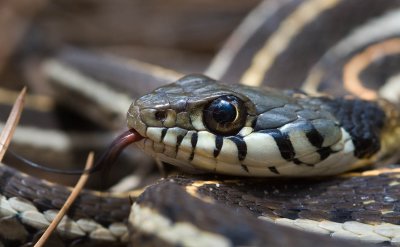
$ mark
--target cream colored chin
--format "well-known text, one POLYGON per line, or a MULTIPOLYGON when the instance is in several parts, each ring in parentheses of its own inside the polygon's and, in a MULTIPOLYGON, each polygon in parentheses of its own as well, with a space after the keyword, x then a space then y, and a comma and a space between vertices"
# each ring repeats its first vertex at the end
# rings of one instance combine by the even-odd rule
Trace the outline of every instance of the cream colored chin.
MULTIPOLYGON (((305 155, 301 155, 294 157, 300 160, 308 160, 314 162, 313 165, 301 164, 296 164, 283 158, 275 141, 270 135, 259 133, 250 133, 242 139, 246 143, 247 149, 246 157, 240 161, 238 157, 238 148, 236 144, 228 138, 223 138, 220 150, 217 156, 213 153, 217 150, 215 136, 207 131, 189 131, 178 128, 172 128, 165 130, 165 128, 149 127, 146 132, 147 138, 136 144, 147 153, 160 160, 168 163, 194 171, 201 170, 221 174, 258 177, 273 177, 280 176, 301 177, 327 175, 332 175, 353 169, 365 163, 360 161, 353 155, 354 151, 354 146, 348 133, 342 128, 342 138, 336 143, 329 147, 336 152, 331 154, 327 158, 321 161, 313 157, 308 157, 312 152, 305 155), (193 135, 197 135, 197 142, 192 143, 192 139, 193 135), (181 141, 178 145, 177 136, 183 136, 181 141), (161 138, 163 130, 166 131, 163 138, 161 138)), ((294 143, 297 152, 301 154, 301 150, 297 147, 303 137, 298 137, 294 143)))
MULTIPOLYGON (((215 160, 199 155, 195 155, 192 161, 179 159, 168 156, 172 153, 162 153, 163 150, 167 150, 171 148, 161 143, 157 143, 149 139, 144 139, 136 144, 147 153, 151 155, 155 158, 167 163, 181 168, 185 171, 194 174, 209 172, 221 174, 241 176, 262 177, 275 177, 279 176, 296 177, 322 176, 336 174, 349 170, 350 168, 342 165, 345 164, 354 163, 354 157, 350 153, 346 153, 342 151, 332 155, 327 159, 323 161, 315 167, 300 166, 290 162, 288 162, 277 167, 280 173, 281 174, 275 174, 268 169, 267 165, 263 167, 255 166, 247 166, 248 172, 244 170, 239 163, 228 163, 215 160)), ((354 165, 352 168, 356 168, 354 165)))
MULTIPOLYGON (((171 150, 171 148, 162 143, 158 142, 154 142, 153 140, 149 139, 142 139, 141 141, 134 143, 142 150, 156 159, 181 168, 185 171, 192 173, 205 173, 204 169, 199 169, 194 167, 189 161, 185 160, 181 160, 171 157, 170 157, 163 153, 163 151, 167 150, 171 150)), ((168 152, 169 155, 172 155, 172 152, 168 152)))

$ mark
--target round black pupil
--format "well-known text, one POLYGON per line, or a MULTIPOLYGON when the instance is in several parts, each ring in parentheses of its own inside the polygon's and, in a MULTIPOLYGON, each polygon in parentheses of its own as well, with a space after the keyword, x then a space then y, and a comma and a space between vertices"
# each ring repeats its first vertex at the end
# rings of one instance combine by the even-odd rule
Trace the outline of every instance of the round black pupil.
POLYGON ((221 124, 229 123, 233 122, 236 118, 237 113, 236 110, 235 106, 231 103, 230 102, 223 99, 216 99, 212 104, 210 108, 212 112, 213 119, 217 122, 221 124))

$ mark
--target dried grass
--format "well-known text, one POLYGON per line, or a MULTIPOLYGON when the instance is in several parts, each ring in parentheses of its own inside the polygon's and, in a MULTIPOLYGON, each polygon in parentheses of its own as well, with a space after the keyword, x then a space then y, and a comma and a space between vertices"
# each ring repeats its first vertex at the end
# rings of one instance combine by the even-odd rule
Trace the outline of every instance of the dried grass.
MULTIPOLYGON (((74 202, 86 183, 88 179, 90 174, 88 173, 83 173, 80 178, 79 180, 73 189, 70 195, 54 219, 48 227, 44 233, 38 241, 34 246, 35 247, 39 247, 43 246, 54 231, 59 223, 65 215, 70 207, 74 202)), ((94 153, 90 152, 87 159, 86 163, 85 170, 89 170, 92 168, 94 159, 94 153)))
POLYGON ((26 87, 24 87, 21 91, 16 100, 11 111, 3 130, 1 131, 0 138, 0 162, 1 162, 8 147, 19 121, 21 114, 23 110, 26 93, 26 87))

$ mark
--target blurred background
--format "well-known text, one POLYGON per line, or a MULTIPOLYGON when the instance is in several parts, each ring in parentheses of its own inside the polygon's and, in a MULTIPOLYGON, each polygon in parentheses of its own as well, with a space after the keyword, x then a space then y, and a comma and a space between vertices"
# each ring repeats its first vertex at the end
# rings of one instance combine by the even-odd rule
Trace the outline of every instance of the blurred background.
MULTIPOLYGON (((19 137, 15 137, 10 147, 13 151, 37 163, 62 169, 81 169, 88 151, 95 149, 98 155, 113 140, 108 137, 98 142, 96 147, 89 143, 84 149, 75 144, 66 151, 54 148, 61 141, 56 138, 63 137, 64 133, 69 141, 76 139, 85 131, 104 133, 119 131, 125 127, 125 121, 118 120, 119 126, 106 126, 95 118, 86 117, 77 107, 70 107, 61 100, 59 96, 48 94, 40 64, 45 60, 56 56, 61 53, 68 57, 72 47, 79 50, 72 54, 86 66, 91 62, 78 56, 86 52, 92 54, 111 54, 124 59, 134 59, 160 66, 183 73, 201 73, 230 34, 252 8, 258 4, 259 0, 234 1, 193 0, 189 1, 177 0, 166 1, 156 0, 78 0, 74 1, 62 0, 0 0, 0 121, 5 122, 15 96, 22 87, 27 85, 30 99, 28 99, 20 123, 20 130, 26 126, 34 132, 19 132, 19 137), (37 110, 35 106, 51 106, 47 112, 37 110), (41 147, 31 143, 32 139, 47 144, 41 147), (27 141, 21 139, 31 139, 27 141)), ((149 158, 135 152, 129 152, 133 155, 124 158, 117 169, 111 168, 112 172, 106 179, 107 187, 135 169, 132 165, 132 160, 143 165, 152 162, 149 158)), ((7 155, 5 163, 32 174, 65 184, 73 184, 77 178, 60 174, 43 173, 39 170, 31 169, 13 157, 7 155)), ((104 174, 91 177, 90 187, 105 187, 104 174)))
POLYGON ((238 1, 230 0, 222 2, 207 0, 193 0, 189 1, 175 0, 166 2, 159 0, 119 0, 115 1, 99 0, 80 0, 76 1, 60 0, 1 0, 0 5, 0 57, 1 83, 8 81, 20 82, 22 74, 17 72, 18 68, 15 63, 23 64, 27 57, 40 53, 56 51, 66 46, 73 46, 91 50, 108 52, 157 64, 183 72, 201 72, 227 37, 249 11, 257 4, 257 0, 238 1))

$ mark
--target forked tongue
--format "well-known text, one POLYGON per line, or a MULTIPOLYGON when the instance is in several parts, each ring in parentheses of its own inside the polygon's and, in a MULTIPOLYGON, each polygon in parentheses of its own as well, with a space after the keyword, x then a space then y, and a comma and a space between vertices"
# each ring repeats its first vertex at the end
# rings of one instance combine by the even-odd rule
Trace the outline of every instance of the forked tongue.
POLYGON ((102 169, 103 168, 108 166, 108 167, 115 163, 121 152, 129 145, 142 139, 143 138, 135 129, 131 129, 124 132, 115 139, 109 146, 96 162, 94 166, 89 170, 62 170, 41 165, 33 162, 13 152, 9 148, 7 152, 16 158, 27 164, 32 167, 45 171, 54 173, 58 173, 70 175, 80 175, 83 173, 92 173, 102 169))
POLYGON ((115 163, 121 152, 129 145, 135 142, 139 141, 143 138, 136 130, 132 129, 131 129, 124 132, 115 139, 109 146, 103 154, 102 154, 93 167, 89 172, 93 172, 97 171, 106 166, 110 166, 115 163))

